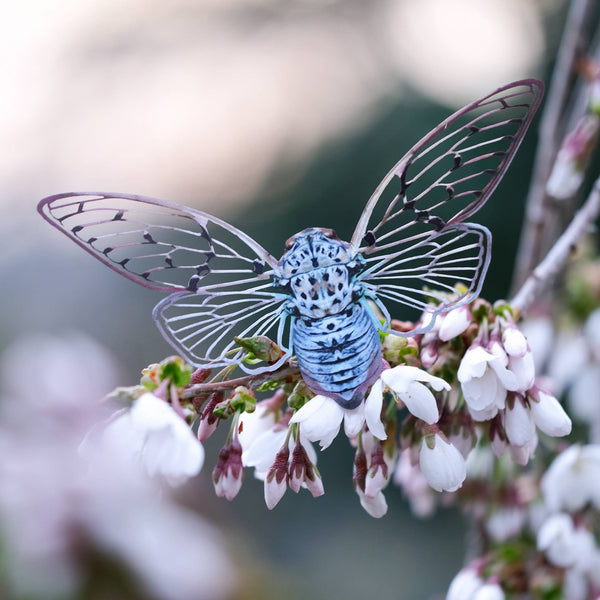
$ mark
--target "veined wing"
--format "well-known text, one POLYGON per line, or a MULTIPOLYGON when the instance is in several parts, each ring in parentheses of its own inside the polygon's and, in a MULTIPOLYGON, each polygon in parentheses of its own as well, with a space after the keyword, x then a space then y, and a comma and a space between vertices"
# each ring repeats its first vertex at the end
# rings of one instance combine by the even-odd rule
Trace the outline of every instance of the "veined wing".
POLYGON ((540 102, 543 92, 543 85, 539 80, 529 79, 509 84, 459 110, 441 123, 421 140, 396 164, 379 185, 365 207, 351 241, 353 250, 367 256, 388 253, 397 249, 398 244, 412 245, 421 241, 430 233, 443 230, 447 226, 461 222, 479 209, 489 197, 502 177, 518 148, 540 102))
POLYGON ((361 278, 378 297, 435 314, 470 301, 478 295, 489 263, 490 235, 485 228, 462 223, 486 202, 507 169, 539 105, 543 92, 543 84, 536 80, 524 80, 509 84, 461 109, 444 121, 421 140, 397 163, 377 188, 367 204, 352 238, 352 249, 365 257, 367 267, 361 278), (455 284, 460 284, 468 291, 456 293, 455 284))
POLYGON ((291 354, 289 339, 289 329, 286 325, 287 315, 285 303, 287 295, 269 292, 270 284, 263 284, 244 291, 226 290, 210 292, 200 288, 197 292, 181 292, 170 295, 155 307, 153 315, 159 329, 165 338, 186 360, 195 365, 223 366, 237 364, 247 372, 265 371, 277 369, 291 354), (234 337, 245 337, 263 335, 275 340, 286 353, 277 363, 269 366, 259 362, 256 367, 239 361, 245 352, 234 342, 234 337))
POLYGON ((485 227, 474 224, 459 223, 445 227, 440 233, 431 234, 410 247, 403 246, 395 252, 378 258, 361 277, 371 291, 387 305, 394 303, 412 307, 426 314, 416 328, 401 335, 412 335, 427 331, 435 322, 433 317, 452 308, 468 303, 478 297, 490 262, 491 234, 485 227))
POLYGON ((225 288, 241 290, 255 283, 268 280, 273 273, 278 273, 277 260, 249 236, 224 221, 200 211, 180 205, 140 196, 92 192, 59 194, 45 198, 38 204, 38 210, 45 219, 102 262, 129 279, 148 288, 170 292, 186 290, 225 288))

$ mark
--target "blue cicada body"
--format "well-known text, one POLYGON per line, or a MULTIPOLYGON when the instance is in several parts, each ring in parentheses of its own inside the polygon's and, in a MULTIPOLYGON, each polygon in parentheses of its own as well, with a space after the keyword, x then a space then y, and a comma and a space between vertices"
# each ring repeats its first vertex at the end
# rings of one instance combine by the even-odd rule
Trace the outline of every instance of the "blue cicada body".
POLYGON ((366 264, 360 254, 352 254, 350 245, 338 239, 331 229, 312 228, 302 231, 289 240, 280 263, 283 277, 275 283, 286 290, 290 296, 287 309, 295 318, 291 328, 291 340, 304 381, 312 391, 334 398, 345 408, 354 408, 362 401, 366 390, 380 374, 382 367, 379 330, 380 324, 366 301, 366 291, 358 279, 366 264))
POLYGON ((464 222, 486 202, 507 169, 541 101, 544 85, 535 79, 513 82, 455 112, 416 144, 387 174, 365 206, 350 242, 339 240, 332 229, 310 228, 291 237, 279 261, 252 238, 221 219, 188 207, 140 196, 102 193, 65 193, 43 199, 37 208, 44 218, 109 267, 145 287, 170 293, 154 309, 154 318, 163 336, 187 360, 197 366, 237 365, 246 372, 275 371, 295 354, 302 375, 310 390, 334 398, 343 408, 356 408, 383 368, 379 331, 412 336, 429 330, 438 314, 471 301, 479 294, 490 259, 491 236, 486 227, 464 222), (284 355, 273 365, 246 363, 234 338, 260 335, 276 338, 284 355), (425 314, 412 330, 401 332, 390 329, 389 307, 413 306, 425 314))

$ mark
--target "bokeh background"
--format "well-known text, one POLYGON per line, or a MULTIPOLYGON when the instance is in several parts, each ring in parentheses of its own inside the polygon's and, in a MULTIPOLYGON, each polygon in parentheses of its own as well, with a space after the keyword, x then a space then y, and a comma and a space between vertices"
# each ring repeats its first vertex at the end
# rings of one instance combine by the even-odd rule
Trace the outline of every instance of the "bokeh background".
MULTIPOLYGON (((563 0, 373 0, 173 0, 167 3, 148 0, 24 0, 4 5, 0 22, 0 138, 3 148, 0 172, 0 353, 30 332, 83 331, 108 349, 118 363, 122 385, 136 384, 141 369, 172 352, 152 325, 151 308, 162 297, 118 277, 43 222, 34 209, 41 197, 64 191, 104 190, 148 195, 186 204, 222 217, 254 237, 274 255, 281 255, 286 238, 308 226, 332 227, 347 240, 368 197, 392 165, 423 135, 458 107, 510 81, 526 77, 549 78, 567 8, 563 0)), ((208 442, 205 472, 186 491, 186 502, 197 505, 224 532, 247 575, 246 596, 352 600, 366 597, 429 598, 442 593, 462 562, 464 528, 459 514, 449 509, 426 521, 415 520, 397 489, 387 490, 389 514, 378 522, 364 513, 351 486, 353 449, 339 442, 318 458, 327 494, 316 500, 289 492, 272 513, 263 506, 262 485, 247 474, 244 489, 232 503, 213 498, 210 477, 220 440, 208 442)), ((506 178, 476 219, 493 230, 494 256, 483 294, 493 301, 507 294, 536 138, 535 123, 506 178)))

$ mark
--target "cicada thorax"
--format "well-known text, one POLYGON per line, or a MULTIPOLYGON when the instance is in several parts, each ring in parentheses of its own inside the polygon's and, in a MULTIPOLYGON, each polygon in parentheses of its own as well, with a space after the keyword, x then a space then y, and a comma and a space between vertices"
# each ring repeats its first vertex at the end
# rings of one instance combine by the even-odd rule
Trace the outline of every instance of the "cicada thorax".
POLYGON ((344 408, 355 408, 360 404, 366 391, 381 372, 382 362, 378 328, 363 297, 363 288, 356 278, 365 266, 361 255, 352 256, 349 244, 338 239, 332 230, 314 228, 302 231, 288 241, 287 250, 280 262, 283 276, 277 283, 290 293, 290 306, 296 318, 291 333, 292 342, 303 378, 313 392, 326 395, 334 399, 344 408))

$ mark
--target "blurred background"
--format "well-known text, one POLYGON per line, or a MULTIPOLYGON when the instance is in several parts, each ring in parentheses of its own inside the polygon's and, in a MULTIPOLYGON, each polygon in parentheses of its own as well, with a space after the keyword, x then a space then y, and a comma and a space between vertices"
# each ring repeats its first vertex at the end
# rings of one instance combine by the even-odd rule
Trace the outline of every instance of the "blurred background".
MULTIPOLYGON (((37 332, 60 335, 81 331, 107 349, 119 368, 118 384, 137 384, 141 368, 172 353, 153 326, 151 309, 161 296, 118 277, 42 221, 35 209, 38 199, 57 192, 95 190, 141 194, 182 203, 215 214, 244 230, 278 257, 287 238, 307 226, 331 227, 347 240, 370 194, 389 169, 419 138, 460 106, 512 80, 527 77, 549 78, 567 6, 563 0, 418 0, 194 0, 153 1, 149 0, 25 0, 5 6, 0 24, 1 69, 0 130, 4 150, 0 170, 0 352, 11 354, 22 336, 37 332)), ((272 513, 264 507, 262 485, 247 474, 243 492, 231 503, 214 498, 209 477, 222 439, 207 443, 207 462, 202 476, 185 490, 185 503, 206 515, 225 537, 245 575, 239 597, 273 597, 353 600, 366 597, 429 598, 442 594, 463 560, 463 526, 459 513, 447 510, 424 522, 413 517, 397 489, 388 488, 389 515, 376 521, 364 513, 351 486, 353 450, 340 442, 318 457, 327 493, 320 499, 288 493, 272 513)), ((492 229, 495 251, 483 295, 492 301, 507 294, 536 138, 535 122, 506 178, 476 220, 492 229)))

